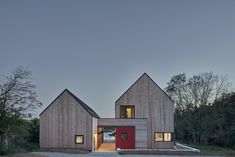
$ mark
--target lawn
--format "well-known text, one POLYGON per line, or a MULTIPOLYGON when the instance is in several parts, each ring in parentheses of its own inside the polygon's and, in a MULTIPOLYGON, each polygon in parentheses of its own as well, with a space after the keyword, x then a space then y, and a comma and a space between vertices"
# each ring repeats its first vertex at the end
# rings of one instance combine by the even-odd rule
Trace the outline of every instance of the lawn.
POLYGON ((189 146, 200 150, 202 155, 213 155, 230 156, 228 157, 232 156, 235 156, 235 149, 233 149, 222 147, 216 146, 200 145, 189 145, 189 146))
POLYGON ((27 153, 15 153, 17 154, 9 155, 4 155, 0 157, 47 157, 47 156, 35 154, 27 153))

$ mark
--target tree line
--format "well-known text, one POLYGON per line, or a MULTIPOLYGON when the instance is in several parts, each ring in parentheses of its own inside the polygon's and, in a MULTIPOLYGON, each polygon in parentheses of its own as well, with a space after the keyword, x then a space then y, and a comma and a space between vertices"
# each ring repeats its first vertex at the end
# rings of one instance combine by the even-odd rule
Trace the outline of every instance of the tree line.
POLYGON ((13 73, 8 76, 1 76, 0 81, 0 154, 7 154, 11 152, 19 150, 19 151, 23 151, 29 149, 37 148, 39 141, 39 122, 38 118, 32 118, 32 114, 37 107, 41 106, 41 102, 37 100, 35 89, 35 85, 32 83, 31 72, 27 70, 22 67, 18 67, 13 73))
POLYGON ((228 81, 227 77, 217 75, 211 72, 197 74, 189 78, 187 78, 185 74, 174 75, 171 79, 167 84, 165 90, 174 101, 175 103, 174 114, 175 112, 175 137, 176 141, 192 144, 216 145, 220 146, 229 147, 235 147, 235 93, 231 89, 231 85, 228 81))

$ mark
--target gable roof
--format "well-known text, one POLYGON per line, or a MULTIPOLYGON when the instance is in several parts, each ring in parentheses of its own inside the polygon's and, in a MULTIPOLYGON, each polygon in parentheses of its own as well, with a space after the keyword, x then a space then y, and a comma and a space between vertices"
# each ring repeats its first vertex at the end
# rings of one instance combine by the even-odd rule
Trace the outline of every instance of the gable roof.
POLYGON ((155 83, 157 82, 153 81, 153 79, 146 73, 144 73, 140 76, 142 77, 139 77, 126 91, 114 102, 116 102, 124 95, 139 81, 143 76, 147 76, 161 91, 174 103, 174 102, 166 92, 155 83))
POLYGON ((67 89, 65 89, 60 95, 56 97, 54 101, 47 106, 39 115, 40 116, 48 107, 49 109, 49 105, 50 107, 56 99, 57 99, 66 91, 81 105, 91 116, 96 118, 100 118, 100 116, 86 104, 80 99, 67 89))

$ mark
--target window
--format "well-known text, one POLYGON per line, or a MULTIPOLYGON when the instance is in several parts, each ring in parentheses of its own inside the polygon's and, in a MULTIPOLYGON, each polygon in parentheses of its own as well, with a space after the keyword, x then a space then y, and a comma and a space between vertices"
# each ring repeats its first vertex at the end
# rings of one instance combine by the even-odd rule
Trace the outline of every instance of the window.
POLYGON ((171 133, 164 133, 164 141, 171 141, 171 133))
POLYGON ((174 133, 166 133, 158 132, 156 133, 155 134, 155 141, 158 142, 162 141, 167 142, 173 141, 172 140, 172 134, 174 133))
POLYGON ((163 141, 163 134, 161 133, 155 133, 155 141, 163 141))
POLYGON ((83 144, 84 142, 84 135, 75 135, 75 144, 83 144))
POLYGON ((120 118, 135 118, 135 113, 134 115, 135 110, 134 106, 120 106, 120 118))
POLYGON ((124 132, 122 134, 121 132, 121 137, 123 140, 127 140, 128 138, 128 133, 124 132))

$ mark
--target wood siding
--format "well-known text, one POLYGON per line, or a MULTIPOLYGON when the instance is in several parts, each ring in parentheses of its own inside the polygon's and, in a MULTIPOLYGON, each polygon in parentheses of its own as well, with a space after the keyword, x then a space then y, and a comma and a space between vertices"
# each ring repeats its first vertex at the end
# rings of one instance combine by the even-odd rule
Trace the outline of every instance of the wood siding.
POLYGON ((97 126, 98 122, 97 118, 92 117, 92 150, 97 150, 98 146, 97 142, 98 144, 98 127, 97 126))
POLYGON ((67 148, 71 149, 76 148, 87 150, 92 150, 92 116, 72 97, 66 90, 40 115, 40 148, 48 149, 53 148, 62 148, 67 149, 67 148), (84 144, 75 144, 75 135, 84 135, 84 144))
POLYGON ((163 92, 147 74, 143 74, 121 97, 115 102, 115 118, 120 118, 120 105, 135 105, 135 118, 148 118, 147 143, 147 148, 173 148, 173 142, 155 142, 154 136, 155 132, 174 132, 174 122, 173 103, 169 97, 163 92))
POLYGON ((135 127, 135 148, 140 149, 146 149, 147 147, 147 119, 119 119, 105 118, 103 119, 98 119, 98 126, 102 126, 100 127, 107 126, 118 127, 131 126, 135 127))

